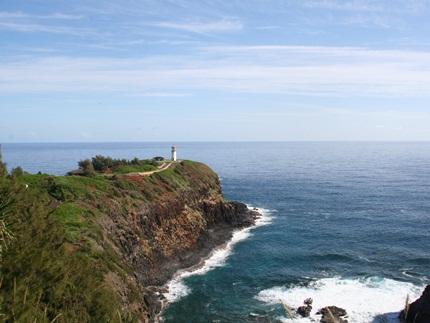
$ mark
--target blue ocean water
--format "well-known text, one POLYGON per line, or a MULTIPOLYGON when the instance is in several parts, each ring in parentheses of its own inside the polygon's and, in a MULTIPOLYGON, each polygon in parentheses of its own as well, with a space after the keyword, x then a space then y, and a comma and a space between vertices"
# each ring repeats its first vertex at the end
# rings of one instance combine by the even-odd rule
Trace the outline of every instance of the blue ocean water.
MULTIPOLYGON (((293 307, 297 306, 307 297, 313 297, 315 306, 336 305, 346 308, 350 316, 350 322, 377 322, 377 314, 385 314, 388 321, 396 321, 395 311, 400 310, 408 293, 412 298, 419 296, 423 285, 430 282, 430 143, 374 143, 342 142, 306 143, 299 142, 253 143, 178 143, 178 158, 198 160, 207 163, 220 175, 224 193, 227 198, 269 210, 271 222, 252 230, 247 238, 237 242, 221 265, 196 275, 191 275, 183 280, 184 291, 182 297, 171 303, 164 315, 165 322, 269 322, 286 319, 280 300, 293 307)), ((76 167, 77 160, 100 154, 124 158, 169 155, 170 145, 166 143, 111 143, 89 144, 3 144, 3 156, 10 168, 20 165, 28 171, 61 174, 76 167)))

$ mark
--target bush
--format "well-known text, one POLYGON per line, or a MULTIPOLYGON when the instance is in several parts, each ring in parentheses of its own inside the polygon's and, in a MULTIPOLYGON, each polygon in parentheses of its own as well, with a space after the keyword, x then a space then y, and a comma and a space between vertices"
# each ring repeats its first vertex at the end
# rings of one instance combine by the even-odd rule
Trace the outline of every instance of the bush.
POLYGON ((136 156, 130 163, 133 165, 139 165, 140 162, 138 158, 136 156))
POLYGON ((48 203, 53 200, 44 193, 30 190, 17 190, 17 181, 11 176, 0 179, 0 234, 3 238, 0 242, 0 286, 0 322, 55 322, 59 323, 104 322, 129 322, 121 319, 128 317, 122 312, 121 300, 103 278, 109 267, 102 258, 96 257, 87 249, 86 240, 79 240, 79 244, 71 244, 68 237, 71 228, 78 229, 75 224, 77 209, 67 210, 70 204, 63 204, 63 210, 59 209, 55 203, 48 203), (55 207, 55 213, 48 205, 55 207))
MULTIPOLYGON (((7 171, 6 162, 5 164, 2 160, 2 156, 1 151, 0 149, 0 177, 4 177, 7 175, 7 171)), ((0 148, 1 150, 1 145, 0 148)))
POLYGON ((88 159, 80 161, 79 160, 78 166, 79 164, 79 168, 83 171, 83 175, 86 176, 91 176, 95 175, 95 170, 92 161, 88 159))
POLYGON ((6 222, 7 216, 10 211, 10 206, 11 202, 10 193, 1 189, 0 194, 0 263, 1 265, 2 254, 4 250, 8 247, 9 243, 13 238, 13 234, 10 232, 8 223, 6 222))
POLYGON ((21 167, 17 167, 15 168, 11 171, 11 175, 13 178, 17 178, 23 176, 24 174, 24 172, 22 168, 21 167))
POLYGON ((92 162, 93 166, 96 171, 104 171, 112 167, 113 167, 114 163, 113 159, 109 157, 105 157, 100 155, 96 155, 98 156, 92 158, 92 162))
POLYGON ((84 160, 78 163, 81 170, 87 170, 87 173, 83 175, 92 174, 93 171, 103 172, 110 171, 114 173, 117 172, 121 173, 132 172, 137 172, 141 171, 154 170, 158 165, 157 161, 151 160, 142 160, 135 158, 131 160, 123 159, 114 159, 110 157, 106 157, 98 155, 89 160, 84 160), (93 168, 91 170, 91 164, 93 168), (127 168, 130 171, 126 171, 127 168))

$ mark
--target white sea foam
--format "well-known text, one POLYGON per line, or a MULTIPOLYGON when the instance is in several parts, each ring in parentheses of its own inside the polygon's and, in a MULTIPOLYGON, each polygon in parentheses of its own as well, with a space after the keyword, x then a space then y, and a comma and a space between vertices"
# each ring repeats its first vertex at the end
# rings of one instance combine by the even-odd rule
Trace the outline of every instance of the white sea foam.
MULTIPOLYGON (((180 271, 175 274, 172 280, 167 283, 166 287, 168 287, 168 292, 163 294, 169 303, 174 302, 187 295, 190 293, 190 288, 185 284, 184 279, 194 275, 202 275, 215 268, 223 266, 231 253, 235 244, 246 239, 251 235, 251 231, 257 227, 271 223, 271 215, 272 211, 260 208, 255 209, 262 215, 256 221, 254 226, 234 231, 231 240, 224 245, 217 248, 200 264, 192 268, 180 271)), ((253 208, 252 206, 248 206, 249 208, 253 208)))
MULTIPOLYGON (((289 288, 283 287, 275 287, 261 291, 256 297, 260 301, 270 304, 279 304, 283 302, 294 308, 302 305, 305 299, 311 297, 313 300, 313 309, 310 318, 305 318, 294 320, 298 322, 309 322, 313 319, 318 321, 321 316, 317 316, 316 313, 319 309, 326 306, 333 305, 343 308, 347 311, 350 322, 359 323, 379 322, 376 318, 384 317, 380 321, 393 323, 399 322, 398 317, 399 312, 404 306, 406 297, 408 294, 413 301, 420 296, 423 286, 417 286, 410 283, 397 281, 390 279, 373 277, 364 279, 344 279, 337 277, 318 280, 306 286, 294 286, 289 288)), ((284 317, 285 322, 292 322, 284 317)))

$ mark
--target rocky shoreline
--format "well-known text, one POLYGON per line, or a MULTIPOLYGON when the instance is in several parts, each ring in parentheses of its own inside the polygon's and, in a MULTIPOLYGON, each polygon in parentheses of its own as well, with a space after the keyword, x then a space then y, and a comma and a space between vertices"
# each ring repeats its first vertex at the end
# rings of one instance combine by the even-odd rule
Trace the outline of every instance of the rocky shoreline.
POLYGON ((199 243, 197 249, 185 255, 179 260, 173 260, 165 265, 171 268, 177 268, 173 275, 171 270, 162 273, 164 283, 160 285, 146 287, 145 301, 146 301, 150 310, 151 322, 160 322, 163 312, 167 309, 169 302, 165 296, 169 291, 168 282, 184 272, 192 272, 201 268, 205 265, 205 261, 210 258, 214 251, 224 248, 231 239, 235 231, 247 228, 252 227, 256 224, 256 220, 262 217, 257 208, 249 209, 245 204, 238 202, 230 202, 238 212, 231 222, 218 224, 209 230, 199 239, 199 243))
MULTIPOLYGON (((430 323, 430 285, 427 285, 420 297, 410 304, 408 296, 404 308, 398 315, 398 320, 402 323, 430 323)), ((315 314, 321 316, 318 322, 325 323, 349 323, 347 310, 333 305, 331 305, 319 309, 315 314)), ((316 322, 316 318, 310 318, 313 305, 313 298, 308 298, 304 300, 303 304, 297 308, 288 307, 288 304, 282 303, 286 314, 289 319, 293 320, 296 318, 308 318, 312 321, 316 322)), ((388 322, 385 314, 381 314, 371 322, 388 322)))

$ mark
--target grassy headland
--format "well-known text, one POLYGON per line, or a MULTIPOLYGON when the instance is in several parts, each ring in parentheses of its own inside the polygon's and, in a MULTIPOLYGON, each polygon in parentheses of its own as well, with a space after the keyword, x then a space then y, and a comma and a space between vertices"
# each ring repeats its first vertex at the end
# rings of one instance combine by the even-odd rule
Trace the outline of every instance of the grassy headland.
POLYGON ((7 174, 3 164, 0 165, 0 220, 2 224, 2 247, 0 279, 0 314, 6 322, 113 322, 144 321, 153 318, 158 310, 150 300, 148 286, 154 284, 160 284, 180 266, 193 264, 182 262, 181 257, 195 251, 203 239, 208 239, 207 228, 219 223, 232 222, 237 213, 243 212, 242 206, 228 204, 223 200, 217 175, 206 166, 200 163, 189 161, 176 162, 172 167, 148 176, 141 176, 136 172, 156 170, 159 164, 152 161, 119 161, 99 156, 90 161, 80 162, 81 171, 79 176, 53 176, 45 174, 28 174, 19 169, 7 174))

